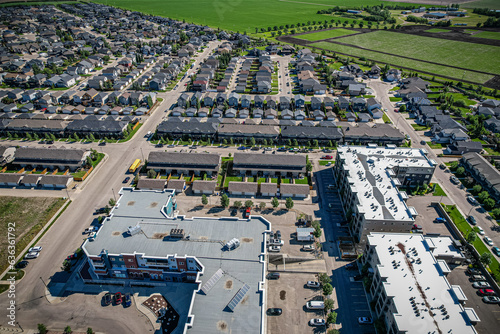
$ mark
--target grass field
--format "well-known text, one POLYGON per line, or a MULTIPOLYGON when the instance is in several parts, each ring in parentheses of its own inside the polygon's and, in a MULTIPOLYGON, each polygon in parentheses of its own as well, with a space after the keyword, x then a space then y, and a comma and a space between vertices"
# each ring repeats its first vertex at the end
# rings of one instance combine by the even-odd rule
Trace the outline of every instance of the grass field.
MULTIPOLYGON (((132 0, 94 0, 94 2, 127 9, 140 11, 149 14, 162 16, 194 23, 207 25, 212 27, 242 32, 255 33, 255 28, 264 28, 289 24, 304 23, 308 21, 322 21, 333 18, 327 15, 315 14, 318 10, 337 6, 381 5, 381 1, 375 0, 310 0, 306 1, 254 0, 220 0, 216 1, 210 0, 144 0, 140 1, 132 0)), ((395 2, 383 2, 394 6, 395 2)))
POLYGON ((462 42, 429 37, 418 36, 386 31, 377 31, 369 33, 343 37, 337 41, 362 47, 376 51, 386 52, 408 57, 418 58, 420 60, 435 62, 440 64, 460 67, 497 74, 500 74, 500 47, 462 42))
POLYGON ((472 35, 474 37, 490 39, 500 40, 500 32, 489 32, 483 31, 485 32, 482 32, 472 35))
POLYGON ((296 38, 298 38, 309 41, 316 41, 331 38, 345 36, 350 35, 356 33, 356 31, 345 29, 339 28, 341 29, 337 29, 305 34, 304 35, 296 36, 296 38))
POLYGON ((8 267, 7 258, 8 235, 9 223, 14 223, 15 227, 14 231, 9 231, 15 236, 16 244, 16 256, 30 243, 35 236, 66 201, 61 198, 28 197, 26 198, 1 196, 0 201, 0 232, 3 237, 0 240, 0 272, 2 272, 8 267))
POLYGON ((473 2, 460 4, 460 7, 467 8, 485 8, 496 9, 500 9, 500 2, 497 0, 478 0, 480 1, 475 1, 473 2))
MULTIPOLYGON (((357 57, 365 57, 372 60, 409 68, 419 71, 427 72, 441 76, 447 76, 453 78, 462 79, 466 80, 477 83, 483 83, 492 78, 492 75, 483 74, 466 70, 465 76, 463 71, 454 69, 446 66, 426 63, 421 61, 407 59, 396 56, 388 55, 373 51, 363 50, 358 48, 326 42, 319 42, 317 43, 309 44, 308 47, 317 47, 336 52, 339 52, 357 57)), ((461 51, 456 53, 461 54, 461 51)))
POLYGON ((448 32, 451 31, 447 29, 431 28, 433 29, 425 30, 425 32, 438 33, 444 32, 448 32))

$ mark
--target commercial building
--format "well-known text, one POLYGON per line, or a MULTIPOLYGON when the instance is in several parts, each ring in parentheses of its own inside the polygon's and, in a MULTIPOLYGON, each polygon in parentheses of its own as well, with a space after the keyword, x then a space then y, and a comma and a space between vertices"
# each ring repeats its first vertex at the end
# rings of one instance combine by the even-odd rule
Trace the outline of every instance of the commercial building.
POLYGON ((147 169, 152 169, 158 172, 162 171, 168 174, 172 173, 174 174, 195 175, 199 176, 200 174, 205 173, 210 176, 215 174, 218 172, 221 158, 219 154, 199 153, 195 154, 158 151, 149 153, 147 169))
POLYGON ((397 147, 393 145, 382 147, 372 144, 366 146, 342 146, 338 148, 335 165, 333 171, 338 187, 343 206, 350 223, 352 235, 362 244, 366 242, 366 236, 371 232, 410 232, 417 212, 414 208, 406 206, 407 193, 398 189, 401 185, 408 186, 428 184, 432 177, 435 167, 435 163, 428 159, 424 150, 397 147))
POLYGON ((238 172, 243 175, 276 176, 280 175, 286 177, 297 177, 300 173, 304 174, 306 171, 306 157, 302 155, 271 155, 263 154, 241 153, 234 153, 233 170, 238 172))
POLYGON ((94 241, 86 241, 82 247, 88 260, 88 271, 91 280, 97 283, 101 280, 128 280, 133 284, 155 284, 156 291, 166 291, 167 299, 179 315, 179 326, 184 326, 183 333, 219 333, 221 327, 231 333, 264 333, 264 296, 266 236, 271 230, 270 222, 262 218, 253 216, 248 219, 195 217, 189 218, 176 215, 175 192, 170 190, 156 191, 141 191, 122 188, 118 202, 97 233, 94 241))
POLYGON ((376 318, 383 319, 388 334, 453 333, 467 334, 477 333, 473 324, 479 320, 473 308, 464 307, 467 298, 459 285, 450 285, 446 277, 450 270, 446 261, 438 258, 445 252, 445 256, 458 259, 464 257, 455 246, 455 242, 449 237, 427 237, 419 234, 397 233, 371 233, 367 238, 366 248, 361 261, 363 265, 367 264, 369 269, 369 288, 368 292, 374 306, 376 318))

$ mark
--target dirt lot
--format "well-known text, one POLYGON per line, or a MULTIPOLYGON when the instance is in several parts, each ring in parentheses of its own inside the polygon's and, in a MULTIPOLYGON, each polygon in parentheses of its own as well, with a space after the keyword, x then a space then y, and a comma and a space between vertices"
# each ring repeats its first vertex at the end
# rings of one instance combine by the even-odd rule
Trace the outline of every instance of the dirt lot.
POLYGON ((51 218, 63 204, 64 200, 60 198, 53 198, 31 197, 26 198, 2 196, 0 199, 0 259, 0 272, 3 272, 8 266, 7 260, 8 254, 7 250, 8 242, 8 233, 15 237, 16 243, 16 256, 31 242, 33 238, 51 218))
POLYGON ((316 290, 304 287, 308 280, 317 280, 316 275, 311 274, 281 273, 281 278, 277 280, 267 280, 267 289, 268 293, 267 304, 267 308, 282 308, 283 312, 281 316, 271 316, 267 317, 267 333, 285 333, 290 334, 295 333, 299 334, 308 333, 320 333, 317 328, 308 325, 309 320, 315 318, 323 318, 323 311, 317 312, 306 310, 305 305, 307 301, 314 300, 322 300, 322 293, 320 289, 316 290))

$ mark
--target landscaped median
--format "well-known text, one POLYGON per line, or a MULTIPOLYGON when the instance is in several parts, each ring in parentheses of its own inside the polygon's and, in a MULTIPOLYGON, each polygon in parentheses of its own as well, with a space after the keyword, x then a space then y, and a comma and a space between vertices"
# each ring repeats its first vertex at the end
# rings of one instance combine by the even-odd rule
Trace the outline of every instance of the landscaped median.
MULTIPOLYGON (((461 233, 466 240, 470 232, 475 232, 474 229, 466 220, 456 207, 455 205, 444 205, 440 204, 446 212, 450 217, 454 224, 461 233)), ((496 281, 498 283, 500 283, 500 265, 498 261, 481 239, 480 237, 476 237, 472 244, 480 256, 486 253, 492 255, 492 259, 491 263, 487 267, 488 271, 496 281)))

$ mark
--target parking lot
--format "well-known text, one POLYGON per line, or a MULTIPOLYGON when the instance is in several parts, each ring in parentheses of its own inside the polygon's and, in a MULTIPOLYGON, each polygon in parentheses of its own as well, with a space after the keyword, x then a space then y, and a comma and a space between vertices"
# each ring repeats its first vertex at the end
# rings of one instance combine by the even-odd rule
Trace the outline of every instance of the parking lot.
POLYGON ((460 266, 455 268, 448 274, 447 278, 450 284, 455 285, 460 285, 468 299, 465 306, 473 308, 476 312, 480 320, 481 320, 475 327, 478 333, 493 333, 499 331, 496 329, 500 321, 500 305, 496 304, 487 304, 482 301, 482 297, 478 294, 478 290, 472 287, 472 282, 469 275, 466 272, 467 266, 460 266))
POLYGON ((322 289, 313 289, 305 287, 307 281, 317 281, 316 275, 310 274, 286 273, 281 273, 280 279, 276 280, 267 280, 267 287, 268 294, 267 303, 267 308, 281 308, 284 312, 279 316, 267 316, 267 333, 285 333, 289 334, 294 333, 300 334, 305 333, 318 333, 325 332, 324 329, 313 327, 308 324, 309 320, 315 318, 324 318, 323 314, 323 310, 317 311, 307 310, 305 306, 308 301, 315 300, 322 300, 322 289))
POLYGON ((445 204, 449 204, 448 198, 444 195, 442 199, 440 196, 432 196, 432 193, 424 196, 413 196, 407 200, 407 205, 415 207, 416 211, 419 213, 415 220, 415 224, 422 226, 423 232, 425 234, 430 234, 451 235, 451 233, 447 227, 447 225, 443 223, 438 223, 434 221, 438 218, 439 214, 436 207, 430 205, 433 202, 438 202, 440 201, 445 204))

